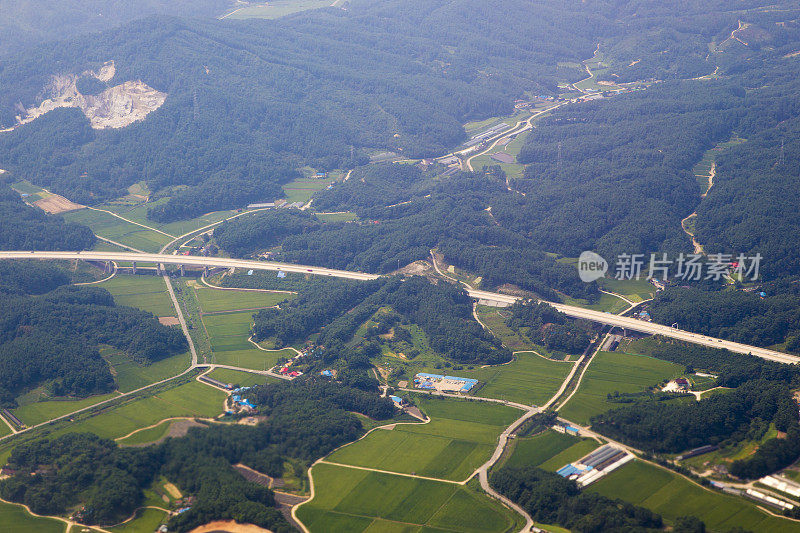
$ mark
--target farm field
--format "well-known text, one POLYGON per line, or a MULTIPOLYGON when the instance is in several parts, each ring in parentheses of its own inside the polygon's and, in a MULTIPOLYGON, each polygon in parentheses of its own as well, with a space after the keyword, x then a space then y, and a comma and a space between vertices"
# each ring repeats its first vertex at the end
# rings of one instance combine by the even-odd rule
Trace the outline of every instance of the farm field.
POLYGON ((248 341, 253 312, 249 311, 210 315, 205 315, 202 319, 210 340, 213 354, 213 363, 229 365, 258 370, 267 370, 276 364, 279 358, 294 355, 293 351, 289 349, 274 351, 265 351, 257 349, 248 341))
POLYGON ((250 291, 224 290, 207 287, 197 284, 192 285, 203 313, 211 313, 272 307, 287 299, 294 298, 293 294, 250 291))
POLYGON ((112 202, 100 207, 131 221, 160 230, 175 237, 188 233, 217 222, 236 214, 236 210, 214 211, 192 219, 173 222, 163 224, 147 218, 147 211, 152 208, 168 202, 169 198, 162 198, 154 202, 131 205, 119 202, 112 202))
POLYGON ((162 277, 145 275, 130 275, 118 274, 114 277, 96 285, 109 291, 113 296, 117 305, 136 307, 161 317, 170 316, 175 316, 176 312, 171 300, 164 281, 162 277))
MULTIPOLYGON (((516 136, 504 145, 498 145, 485 154, 475 158, 471 162, 472 167, 476 169, 484 168, 482 166, 499 166, 506 174, 509 178, 516 179, 524 178, 524 173, 525 165, 516 162, 516 158, 522 147, 527 136, 528 132, 522 132, 516 136), (510 155, 514 158, 514 162, 510 163, 501 162, 490 157, 498 152, 510 155)), ((526 118, 531 115, 526 112, 525 115, 519 115, 519 121, 526 118)), ((514 123, 508 123, 512 126, 516 124, 516 120, 514 123)))
POLYGON ((607 395, 616 391, 623 393, 640 392, 665 380, 681 375, 684 370, 683 366, 649 357, 612 352, 599 352, 589 364, 578 389, 574 396, 559 410, 559 414, 565 418, 584 425, 589 423, 591 417, 622 405, 607 401, 607 395))
POLYGON ((332 177, 324 178, 302 177, 294 180, 282 186, 287 202, 292 203, 297 202, 301 202, 305 203, 309 201, 315 192, 325 189, 330 184, 336 180, 332 177))
POLYGON ((97 235, 132 247, 147 252, 155 253, 159 251, 163 246, 171 241, 171 237, 125 221, 110 214, 102 211, 87 209, 68 212, 63 215, 66 220, 83 224, 89 226, 97 235))
POLYGON ((148 429, 144 429, 117 441, 121 445, 129 446, 138 445, 155 442, 166 435, 174 421, 170 420, 164 420, 157 425, 148 429))
POLYGON ((497 404, 456 400, 432 399, 414 395, 412 399, 432 420, 427 424, 396 425, 393 430, 377 429, 364 438, 333 453, 326 460, 333 462, 410 474, 414 473, 421 476, 460 481, 465 479, 490 456, 498 436, 506 426, 521 415, 520 411, 497 404))
POLYGON ((358 220, 358 216, 353 212, 344 212, 338 213, 316 213, 316 218, 323 222, 345 222, 358 220))
POLYGON ((644 279, 618 280, 614 278, 604 277, 597 281, 602 289, 622 295, 632 302, 637 303, 647 299, 651 299, 655 293, 656 289, 648 280, 644 279))
POLYGON ((8 425, 4 422, 0 421, 0 437, 2 437, 11 433, 11 430, 8 425))
POLYGON ((5 533, 64 533, 65 529, 65 524, 59 521, 52 519, 34 517, 21 507, 17 505, 0 502, 0 532, 5 533))
POLYGON ((274 19, 305 10, 327 7, 332 4, 332 0, 276 0, 262 5, 253 5, 239 9, 223 17, 227 19, 248 19, 252 18, 269 19, 274 19))
POLYGON ((191 381, 171 389, 160 391, 153 396, 137 399, 109 409, 102 413, 63 428, 50 435, 55 436, 69 432, 90 432, 104 438, 120 438, 140 428, 149 426, 167 418, 178 417, 212 417, 221 414, 226 393, 195 381, 191 381))
POLYGON ((543 405, 557 392, 561 384, 573 367, 572 363, 549 360, 530 352, 520 352, 515 354, 516 360, 508 364, 473 370, 454 371, 456 375, 477 379, 485 384, 477 391, 476 395, 482 397, 504 399, 528 405, 543 405))
POLYGON ((530 465, 538 466, 587 439, 583 439, 549 430, 530 437, 519 437, 514 440, 512 454, 504 461, 504 466, 521 467, 530 465))
POLYGON ((557 453, 550 458, 537 466, 548 471, 555 472, 562 467, 567 464, 577 460, 599 447, 601 444, 593 439, 581 439, 575 438, 572 445, 557 453))
POLYGON ((101 354, 111 366, 118 389, 122 392, 129 392, 144 386, 179 374, 190 366, 191 360, 190 352, 179 354, 157 361, 145 366, 134 361, 125 353, 109 347, 101 350, 101 354))
POLYGON ((601 293, 597 301, 593 303, 589 303, 589 301, 584 299, 576 299, 564 295, 563 298, 564 303, 568 305, 572 305, 598 311, 613 313, 620 313, 630 306, 622 299, 612 295, 611 294, 601 293))
POLYGON ((368 531, 395 532, 428 531, 472 532, 508 532, 518 530, 520 518, 494 501, 471 490, 452 484, 346 468, 322 463, 313 467, 315 498, 297 510, 298 516, 312 532, 345 533, 368 531))
POLYGON ((635 460, 614 471, 590 486, 588 490, 613 498, 618 498, 650 509, 662 515, 666 520, 673 521, 680 516, 693 515, 704 521, 708 529, 714 531, 724 531, 738 527, 750 531, 776 531, 787 532, 800 531, 800 523, 772 516, 758 510, 755 505, 741 498, 705 489, 672 472, 635 460))
POLYGON ((497 338, 508 348, 513 351, 528 350, 533 349, 533 345, 530 340, 516 332, 507 325, 504 316, 507 313, 510 317, 510 312, 496 307, 490 306, 478 305, 476 311, 482 323, 486 325, 497 338))
POLYGON ((252 373, 222 368, 218 368, 207 374, 208 376, 226 383, 237 384, 244 387, 248 387, 256 385, 262 385, 266 383, 271 383, 279 381, 278 378, 252 373))
POLYGON ((11 410, 15 416, 28 426, 32 426, 95 404, 109 399, 119 395, 113 392, 107 394, 91 396, 86 398, 73 400, 39 400, 31 395, 24 395, 18 398, 19 407, 11 410))
POLYGON ((137 511, 135 519, 125 524, 115 527, 109 528, 109 531, 116 533, 149 533, 157 530, 159 526, 167 521, 167 513, 158 509, 146 508, 137 511))

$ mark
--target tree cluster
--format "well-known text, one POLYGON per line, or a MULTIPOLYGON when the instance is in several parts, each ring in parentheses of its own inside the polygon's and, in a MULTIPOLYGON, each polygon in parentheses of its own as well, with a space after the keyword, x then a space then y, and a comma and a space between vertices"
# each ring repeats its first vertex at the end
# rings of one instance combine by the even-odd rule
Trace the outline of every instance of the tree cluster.
POLYGON ((562 351, 567 353, 576 354, 582 353, 589 345, 593 336, 592 326, 588 322, 570 319, 567 316, 546 303, 519 301, 510 308, 511 316, 508 322, 509 327, 522 332, 533 342, 544 346, 549 349, 562 351))
POLYGON ((0 183, 0 238, 0 249, 11 250, 81 250, 91 248, 95 242, 95 236, 89 228, 79 224, 65 222, 63 218, 59 216, 46 214, 37 208, 26 205, 20 197, 18 193, 5 184, 0 183))
POLYGON ((169 439, 155 446, 140 448, 119 448, 115 442, 87 434, 66 434, 51 440, 46 439, 24 444, 14 449, 7 464, 19 473, 0 483, 0 497, 28 505, 35 513, 60 514, 75 506, 81 506, 83 520, 90 524, 113 524, 128 518, 143 501, 143 492, 161 474, 195 498, 190 509, 170 519, 170 531, 184 532, 211 521, 230 519, 243 523, 250 523, 281 533, 293 530, 277 509, 272 490, 248 481, 230 467, 241 462, 275 477, 282 476, 285 459, 296 459, 306 464, 363 434, 362 424, 353 411, 378 419, 394 416, 395 409, 391 401, 371 393, 333 383, 307 381, 303 383, 281 383, 255 387, 248 395, 269 419, 255 426, 213 425, 207 428, 193 428, 185 437, 169 439))
POLYGON ((644 532, 661 530, 663 526, 662 518, 648 509, 618 500, 614 500, 592 492, 581 492, 574 481, 565 479, 558 475, 532 466, 524 467, 504 467, 492 473, 491 482, 493 487, 527 511, 536 522, 558 525, 580 533, 621 532, 644 532))

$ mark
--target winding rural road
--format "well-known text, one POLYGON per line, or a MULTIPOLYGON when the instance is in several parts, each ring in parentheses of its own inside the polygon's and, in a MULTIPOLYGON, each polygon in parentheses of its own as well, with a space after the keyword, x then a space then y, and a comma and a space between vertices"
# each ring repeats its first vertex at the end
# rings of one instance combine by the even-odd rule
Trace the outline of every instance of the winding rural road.
MULTIPOLYGON (((131 262, 209 267, 220 267, 289 272, 342 278, 356 280, 371 280, 379 278, 379 275, 304 265, 274 262, 225 258, 105 251, 2 251, 0 255, 0 259, 82 260, 131 262)), ((772 361, 795 364, 800 362, 800 357, 768 349, 725 340, 646 321, 554 302, 546 302, 566 315, 648 334, 656 334, 683 341, 715 348, 724 348, 734 352, 754 355, 772 361)), ((514 296, 474 289, 466 288, 466 292, 475 299, 497 305, 511 305, 522 298, 514 296)))

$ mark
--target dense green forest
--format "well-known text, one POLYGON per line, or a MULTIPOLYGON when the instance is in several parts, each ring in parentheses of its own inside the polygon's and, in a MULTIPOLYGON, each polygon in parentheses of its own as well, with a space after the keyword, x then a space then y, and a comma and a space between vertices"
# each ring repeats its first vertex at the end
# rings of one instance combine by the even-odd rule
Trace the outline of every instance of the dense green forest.
POLYGON ((248 254, 280 244, 276 258, 292 262, 380 273, 387 273, 416 260, 430 259, 430 249, 439 248, 447 261, 482 276, 484 287, 495 287, 509 282, 551 300, 560 300, 554 288, 573 297, 593 299, 598 295, 595 283, 581 283, 572 266, 560 263, 537 249, 529 239, 497 225, 486 210, 491 204, 493 196, 510 195, 502 183, 490 174, 463 174, 432 181, 416 167, 408 165, 385 164, 371 166, 358 172, 349 181, 315 195, 315 202, 334 210, 354 210, 363 222, 316 224, 304 214, 267 211, 228 222, 214 232, 221 247, 233 253, 248 254), (398 184, 415 182, 422 185, 409 188, 398 184), (397 187, 400 192, 387 196, 386 191, 397 187), (400 206, 389 203, 395 200, 408 201, 400 206), (349 183, 359 183, 357 195, 349 183))
POLYGON ((259 404, 259 412, 269 418, 256 426, 214 425, 203 429, 193 428, 186 437, 169 439, 159 445, 141 448, 119 448, 116 443, 87 434, 67 434, 51 440, 44 439, 21 445, 14 449, 8 463, 18 474, 0 483, 0 497, 29 505, 34 512, 45 514, 61 514, 77 505, 81 507, 83 519, 88 524, 113 524, 128 518, 143 501, 143 491, 161 474, 196 499, 189 510, 172 517, 169 523, 170 531, 184 532, 213 520, 232 519, 242 523, 250 523, 281 533, 294 530, 277 509, 272 491, 245 479, 230 466, 241 462, 275 477, 283 476, 284 459, 298 460, 307 465, 339 446, 356 439, 364 432, 361 422, 353 413, 358 412, 380 420, 392 417, 396 410, 389 399, 341 385, 322 382, 298 384, 283 382, 254 388, 248 396, 259 404))
POLYGON ((517 301, 510 309, 511 316, 507 322, 508 326, 513 329, 522 332, 532 341, 549 349, 562 351, 573 354, 581 354, 590 344, 592 339, 595 335, 591 323, 585 321, 572 319, 546 303, 517 301))
POLYGON ((405 279, 397 277, 365 282, 324 280, 302 291, 298 297, 276 309, 264 309, 254 316, 253 332, 257 340, 273 339, 278 346, 304 341, 310 334, 322 330, 316 342, 328 348, 326 359, 346 358, 355 366, 352 359, 362 357, 364 365, 369 366, 369 358, 377 354, 362 350, 346 349, 341 345, 350 341, 358 328, 382 307, 388 306, 411 323, 417 324, 426 333, 430 346, 439 353, 458 362, 471 363, 498 363, 510 360, 512 354, 473 319, 471 299, 462 289, 445 282, 433 283, 419 275, 405 279))
POLYGON ((649 305, 649 311, 654 321, 670 325, 677 322, 680 328, 711 336, 757 346, 770 346, 787 341, 787 350, 797 352, 800 348, 800 288, 797 283, 776 283, 764 288, 772 294, 762 299, 756 291, 728 290, 709 291, 687 287, 671 287, 664 291, 660 291, 649 305))
POLYGON ((797 404, 790 391, 800 385, 800 373, 793 366, 765 360, 760 358, 666 340, 662 340, 647 353, 651 356, 686 365, 689 372, 697 369, 710 370, 719 374, 718 385, 734 389, 724 394, 711 396, 696 402, 664 402, 655 397, 638 401, 634 404, 599 415, 592 419, 592 427, 601 433, 648 451, 663 453, 677 453, 707 444, 716 444, 723 447, 747 440, 760 440, 772 422, 779 431, 787 433, 785 438, 773 438, 762 444, 754 454, 733 462, 729 471, 734 475, 745 478, 756 478, 776 471, 796 461, 800 454, 800 425, 798 421, 797 404))
POLYGON ((46 382, 50 393, 56 396, 81 396, 113 390, 115 383, 107 363, 98 352, 98 345, 110 345, 124 351, 140 364, 147 364, 186 350, 186 341, 180 329, 163 326, 149 313, 129 307, 115 306, 112 296, 104 289, 86 286, 82 287, 65 285, 68 281, 63 272, 53 267, 27 262, 1 262, 0 267, 0 306, 4 311, 0 319, 0 404, 13 407, 15 395, 46 382))
POLYGON ((95 236, 89 228, 78 224, 65 222, 62 217, 55 215, 48 215, 37 208, 26 205, 18 193, 5 184, 0 182, 0 249, 13 250, 81 250, 91 248, 95 242, 95 236))
POLYGON ((714 143, 727 138, 735 122, 734 110, 744 104, 742 91, 736 92, 729 82, 712 82, 702 85, 690 81, 665 83, 642 92, 619 96, 607 101, 593 101, 557 110, 528 135, 518 159, 527 164, 523 179, 514 180, 512 186, 525 194, 508 197, 493 207, 492 213, 503 226, 529 236, 540 248, 573 257, 588 249, 594 250, 610 260, 620 253, 640 253, 654 251, 689 251, 689 240, 681 229, 680 220, 693 211, 701 192, 690 169, 714 143))
POLYGON ((510 467, 506 466, 492 473, 491 484, 502 494, 521 506, 536 522, 561 526, 575 532, 586 533, 613 531, 638 532, 642 533, 662 530, 663 524, 661 516, 641 507, 619 500, 613 500, 592 492, 582 492, 574 481, 565 479, 558 475, 532 466, 520 467, 510 467))
POLYGON ((149 15, 159 14, 166 15, 181 15, 195 17, 216 17, 225 12, 234 2, 227 0, 141 0, 134 3, 123 0, 0 0, 0 11, 3 15, 0 25, 0 54, 19 51, 32 44, 54 40, 80 34, 108 29, 123 23, 149 15))
POLYGON ((285 238, 291 235, 315 230, 321 228, 321 223, 313 216, 306 212, 292 209, 293 210, 266 210, 250 216, 239 217, 233 220, 225 222, 214 229, 214 239, 221 248, 239 257, 247 256, 257 251, 263 251, 280 244, 285 238))
MULTIPOLYGON (((436 155, 466 137, 461 124, 466 120, 511 112, 513 100, 525 90, 553 91, 559 79, 580 77, 580 70, 558 67, 558 62, 590 56, 592 37, 572 30, 576 24, 593 33, 595 15, 578 10, 572 14, 545 2, 512 1, 501 13, 476 0, 357 3, 348 9, 321 9, 274 21, 209 22, 160 17, 147 18, 97 36, 82 37, 20 53, 0 67, 0 82, 6 89, 0 97, 0 124, 12 125, 18 104, 34 105, 52 74, 83 71, 114 59, 117 80, 139 79, 169 95, 164 105, 144 120, 121 130, 92 130, 79 109, 57 110, 0 138, 0 164, 77 201, 96 202, 123 194, 126 186, 144 178, 153 190, 179 183, 197 187, 210 180, 231 176, 238 181, 224 191, 208 187, 209 194, 189 191, 195 212, 230 206, 226 202, 257 199, 236 194, 235 189, 261 187, 262 200, 274 199, 275 185, 291 180, 293 169, 304 162, 323 168, 350 167, 367 161, 364 149, 378 147, 415 155, 436 155), (483 16, 480 33, 475 32, 473 15, 483 16)), ((192 215, 186 204, 175 200, 151 214, 160 221, 192 215)))

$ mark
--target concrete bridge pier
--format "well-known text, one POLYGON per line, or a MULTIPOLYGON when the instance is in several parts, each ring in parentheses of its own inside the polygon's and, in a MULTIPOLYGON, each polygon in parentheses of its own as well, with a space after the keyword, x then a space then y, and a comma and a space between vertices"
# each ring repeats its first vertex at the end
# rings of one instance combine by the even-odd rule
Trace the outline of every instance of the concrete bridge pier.
POLYGON ((113 265, 111 261, 106 261, 104 264, 104 273, 106 274, 110 274, 113 270, 113 265))
POLYGON ((132 273, 135 274, 137 273, 137 266, 135 261, 133 262, 132 263, 132 273))
POLYGON ((209 274, 210 270, 208 266, 204 266, 203 269, 203 277, 207 277, 209 274))
POLYGON ((183 264, 179 265, 180 272, 180 276, 183 277, 185 276, 185 269, 183 264))

